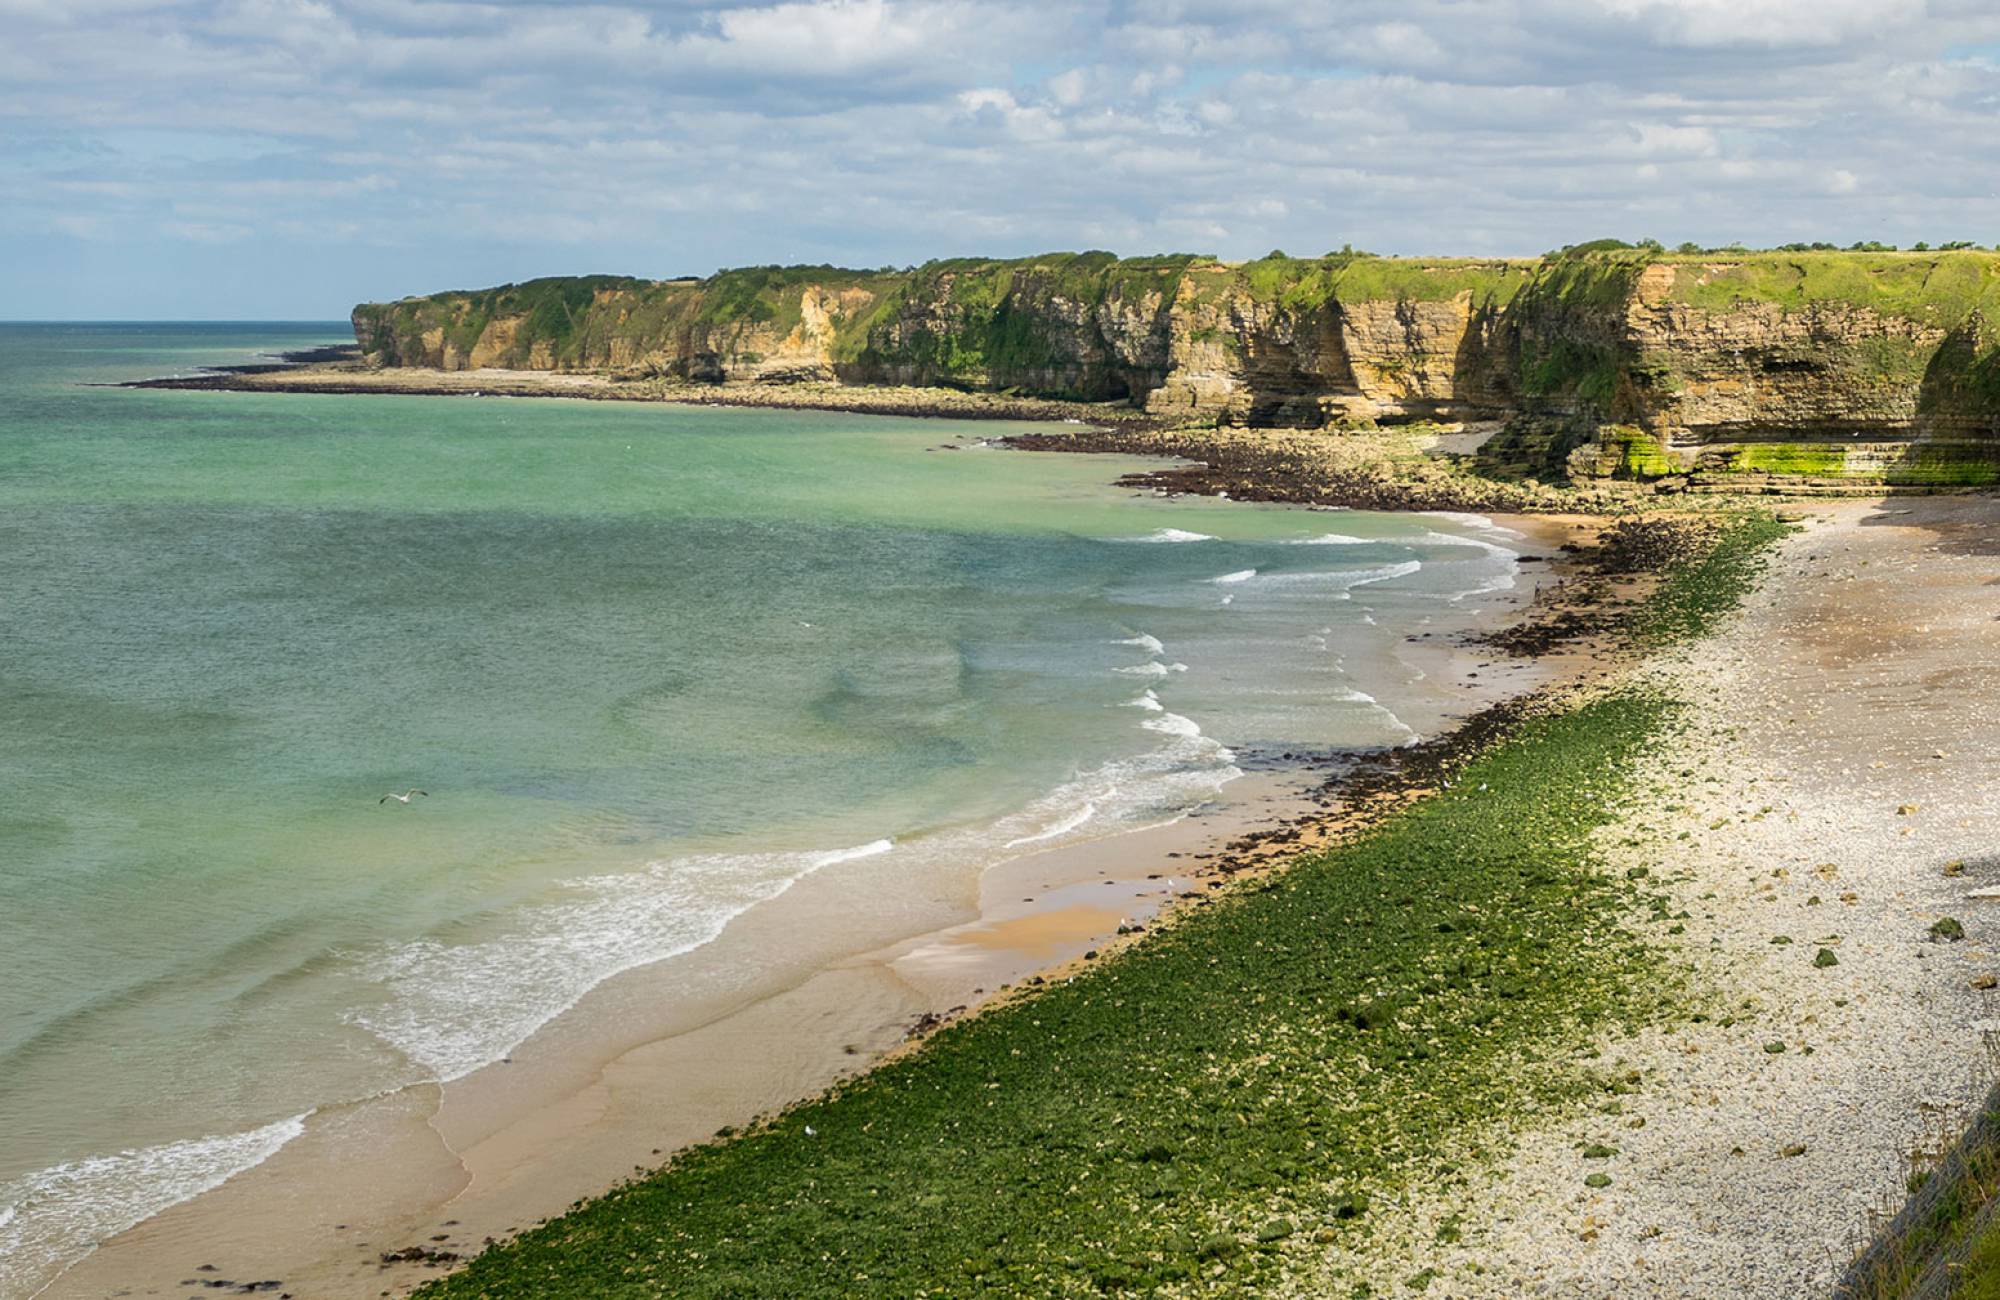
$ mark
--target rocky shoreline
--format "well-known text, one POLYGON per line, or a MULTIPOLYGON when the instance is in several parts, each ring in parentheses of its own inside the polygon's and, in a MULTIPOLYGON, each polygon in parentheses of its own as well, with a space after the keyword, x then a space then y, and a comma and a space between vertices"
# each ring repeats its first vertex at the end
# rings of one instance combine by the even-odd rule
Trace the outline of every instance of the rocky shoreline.
POLYGON ((356 350, 350 345, 294 354, 277 363, 216 368, 198 375, 153 378, 125 383, 121 387, 165 390, 513 398, 557 398, 728 407, 809 410, 898 417, 1072 423, 1130 428, 1158 428, 1161 422, 1123 404, 1068 401, 951 388, 871 387, 824 383, 734 383, 726 385, 687 383, 591 371, 462 370, 458 371, 369 367, 354 360, 356 350))
MULTIPOLYGON (((1617 681, 1651 645, 1650 600, 1585 641, 1550 641, 1548 654, 1574 654, 1565 684, 1483 712, 1433 743, 1345 769, 1305 816, 1243 834, 1196 860, 1173 906, 964 1014, 919 1023, 922 1050, 899 1052, 852 1082, 693 1150, 548 1224, 504 1242, 431 1290, 441 1296, 524 1293, 532 1278, 564 1277, 559 1294, 591 1294, 600 1259, 634 1260, 659 1287, 699 1289, 726 1275, 767 1293, 836 1294, 828 1279, 863 1275, 894 1294, 959 1278, 1010 1295, 1160 1287, 1167 1293, 1346 1294, 1410 1194, 1398 1151, 1484 1164, 1521 1131, 1569 1113, 1577 1081, 1517 1059, 1541 1046, 1571 1060, 1566 1016, 1658 1015, 1680 995, 1639 972, 1630 944, 1600 953, 1589 932, 1611 939, 1637 886, 1569 874, 1575 831, 1530 825, 1529 805, 1564 798, 1589 817, 1603 763, 1656 733, 1662 708, 1617 681), (1091 1239, 1072 1248, 1016 1234, 1006 1205, 970 1217, 1023 1244, 1001 1255, 899 1251, 906 1198, 850 1189, 849 1169, 882 1169, 892 1188, 908 1158, 933 1161, 927 1190, 1012 1170, 1018 1197, 1044 1196, 1048 1180, 1091 1239), (1495 909, 1484 872, 1535 860, 1515 905, 1547 908, 1521 958, 1550 979, 1505 979, 1499 1002, 1479 1001, 1459 1020, 1462 981, 1484 982, 1521 935, 1514 906, 1495 909), (1120 1207, 1126 1178, 1167 1215, 1192 1178, 1216 1193, 1207 1236, 1157 1235, 1120 1207), (1027 1129, 1005 1117, 1022 1095, 1081 1088, 1068 1107, 1111 1105, 1115 1126, 1073 1134, 1044 1103, 1030 1101, 1027 1129), (1331 1096, 1339 1105, 1298 1125, 1257 1126, 1263 1106, 1318 1108, 1331 1096), (823 1199, 851 1229, 821 1246, 813 1213, 823 1199), (1355 954, 1321 943, 1325 907, 1347 924, 1355 954), (1019 1142, 1050 1157, 1018 1169, 1003 1152, 1019 1142), (1161 1036, 1192 1032, 1191 1055, 1163 1050, 1161 1036), (1327 986, 1315 965, 1363 963, 1327 986)), ((1677 585, 1675 598, 1733 602, 1740 578, 1680 579, 1719 549, 1702 520, 1670 535, 1581 522, 1572 558, 1610 576, 1677 585)), ((1403 1272, 1423 1261, 1414 1251, 1377 1262, 1403 1272)))
POLYGON ((1655 509, 1727 509, 1747 496, 1768 500, 1966 491, 1960 484, 1924 483, 1896 487, 1785 476, 1679 475, 1642 483, 1603 477, 1548 483, 1516 467, 1496 473, 1480 450, 1499 426, 1428 422, 1331 428, 1257 427, 1188 423, 1120 402, 1063 400, 966 388, 849 384, 830 380, 695 382, 609 370, 440 369, 379 366, 360 360, 353 344, 286 354, 275 362, 215 368, 196 375, 149 378, 117 386, 190 391, 569 399, 740 408, 823 411, 874 416, 1061 424, 1072 428, 1010 434, 1002 444, 1023 451, 1147 456, 1177 462, 1124 477, 1119 485, 1171 495, 1226 496, 1236 500, 1384 510, 1438 510, 1480 513, 1626 513, 1655 509))
MULTIPOLYGON (((1990 571, 1993 502, 1959 498, 1826 506, 1774 551, 1767 578, 1725 629, 1640 668, 1640 687, 1686 701, 1677 724, 1640 758, 1634 794, 1596 838, 1610 870, 1640 881, 1649 897, 1634 925, 1695 977, 1693 1004, 1665 1022, 1611 1028, 1594 1052, 1622 1085, 1557 1123, 1525 1134, 1503 1168, 1467 1189, 1415 1197, 1374 1251, 1364 1277, 1387 1292, 1421 1259, 1450 1296, 1782 1300, 1832 1291, 1873 1229, 1926 1180, 1991 1085, 1995 939, 1993 835, 2000 819, 1990 738, 2000 700, 1985 686, 2000 655, 1990 571)), ((1947 1288, 1900 1290, 1926 1262, 1922 1234, 1862 1257, 1877 1269, 1841 1294, 1872 1297, 1943 1294, 1947 1288)))

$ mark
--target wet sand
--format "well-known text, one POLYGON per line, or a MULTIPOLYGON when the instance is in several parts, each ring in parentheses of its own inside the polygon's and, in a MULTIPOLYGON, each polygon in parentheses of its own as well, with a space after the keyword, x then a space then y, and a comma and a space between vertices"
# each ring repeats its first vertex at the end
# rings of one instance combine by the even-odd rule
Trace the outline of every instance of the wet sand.
MULTIPOLYGON (((268 1293, 317 1298, 402 1294, 479 1249, 666 1160, 677 1150, 811 1095, 916 1040, 924 1030, 1119 941, 1119 929, 1145 926, 1177 895, 1201 892, 1235 856, 1269 857, 1311 844, 1329 811, 1325 768, 1283 763, 1239 778, 1212 809, 1176 823, 1013 859, 959 880, 890 879, 881 863, 866 858, 821 871, 736 919, 713 945, 609 979, 500 1062, 447 1085, 424 1085, 313 1115, 304 1134, 265 1163, 110 1240, 45 1291, 50 1298, 187 1294, 189 1283, 268 1284, 268 1293)), ((1411 719, 1433 735, 1450 720, 1535 688, 1574 664, 1507 657, 1442 635, 1406 644, 1431 686, 1427 717, 1411 719)), ((1514 592, 1495 593, 1467 612, 1466 631, 1510 626, 1563 569, 1535 562, 1514 592)), ((1579 533, 1580 520, 1502 518, 1525 537, 1528 552, 1547 556, 1579 533)))

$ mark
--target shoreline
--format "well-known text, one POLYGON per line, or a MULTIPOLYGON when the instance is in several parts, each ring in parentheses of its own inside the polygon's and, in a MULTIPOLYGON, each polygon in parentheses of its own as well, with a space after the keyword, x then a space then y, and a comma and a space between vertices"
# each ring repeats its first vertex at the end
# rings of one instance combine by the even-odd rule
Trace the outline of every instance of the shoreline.
MULTIPOLYGON (((308 1135, 220 1187, 170 1208, 112 1239, 49 1286, 47 1296, 170 1293, 183 1282, 246 1278, 305 1288, 302 1294, 359 1294, 419 1284, 485 1239, 505 1237, 580 1197, 601 1193, 636 1154, 668 1152, 782 1108, 852 1075, 852 1066, 892 1058, 981 997, 1039 978, 1090 951, 1110 948, 1127 918, 1145 926, 1172 891, 1156 881, 1196 862, 1218 884, 1244 868, 1241 860, 1298 848, 1300 823, 1316 816, 1330 798, 1322 788, 1296 789, 1298 779, 1269 774, 1245 778, 1217 819, 1191 819, 1162 833, 1135 831, 1050 855, 991 866, 981 877, 971 917, 829 952, 804 977, 758 994, 680 999, 671 1026, 623 1032, 608 1046, 588 1047, 578 1026, 638 1016, 662 998, 656 978, 672 959, 608 980, 523 1047, 504 1065, 542 1071, 537 1103, 524 1108, 458 1086, 415 1085, 376 1102, 329 1107, 310 1120, 308 1135), (716 1077, 717 1054, 742 1056, 744 1042, 786 1043, 788 1064, 716 1077), (624 1097, 699 1094, 668 1136, 655 1113, 637 1117, 624 1097), (813 1033, 832 1007, 860 1008, 872 1026, 859 1042, 813 1033), (414 1151, 412 1166, 387 1179, 377 1161, 362 1169, 333 1148, 414 1151), (345 1225, 316 1247, 286 1234, 302 1217, 345 1225), (299 1169, 328 1171, 308 1202, 291 1195, 299 1169), (184 1272, 168 1278, 156 1258, 167 1246, 188 1259, 184 1272), (1114 883, 1100 860, 1133 861, 1167 870, 1123 871, 1114 883), (581 1144, 593 1152, 580 1160, 568 1149, 581 1144), (1028 887, 1033 904, 1013 903, 1028 887), (557 1059, 580 1052, 583 1065, 557 1059), (393 1206, 370 1217, 366 1206, 393 1206)), ((1577 524, 1540 518, 1508 522, 1539 533, 1540 549, 1555 551, 1577 524)), ((803 882, 788 907, 827 906, 838 891, 832 878, 803 882)), ((1442 665, 1466 659, 1463 647, 1416 645, 1442 665)))
MULTIPOLYGON (((1991 498, 1892 499, 1824 506, 1771 553, 1767 577, 1725 628, 1642 667, 1640 686, 1685 701, 1678 723, 1637 759, 1633 794, 1597 838, 1608 871, 1636 879, 1644 893, 1632 924, 1694 981, 1686 1006, 1656 1023, 1610 1027, 1591 1049, 1625 1085, 1519 1137, 1505 1164, 1469 1186, 1413 1196, 1361 1273, 1382 1288, 1423 1264, 1458 1298, 1627 1295, 1686 1300, 1725 1295, 1761 1300, 1833 1293, 1861 1249, 1958 1139, 1992 1087, 2000 917, 1990 910, 2000 866, 1989 848, 2000 829, 1999 760, 1990 751, 2000 698, 1987 684, 2000 657, 2000 595, 1990 586, 1996 504, 1991 498)), ((1931 1293, 1897 1286, 1894 1242, 1873 1257, 1893 1261, 1868 1297, 1931 1293)))
POLYGON ((695 384, 582 371, 374 369, 352 360, 327 361, 320 350, 291 354, 272 363, 213 368, 196 375, 143 379, 112 386, 138 389, 336 395, 381 395, 498 398, 552 398, 723 407, 808 410, 897 417, 1093 424, 1152 429, 1165 423, 1123 402, 1086 402, 957 389, 846 385, 838 382, 695 384))
MULTIPOLYGON (((1151 933, 1208 910, 1211 898, 1240 894, 1229 882, 1259 880, 1269 868, 1400 810, 1434 787, 1456 751, 1476 751, 1547 695, 1538 691, 1518 705, 1468 719, 1437 740, 1436 763, 1426 765, 1426 745, 1373 772, 1350 774, 1336 810, 1327 792, 1267 789, 1224 828, 1207 828, 1205 874, 1177 892, 1158 883, 1165 872, 1129 873, 1110 890, 1086 862, 1072 878, 1026 882, 1041 897, 1026 907, 1011 902, 1021 881, 989 868, 975 919, 846 956, 766 998, 724 1008, 680 1034, 651 1038, 594 1067, 594 1076, 542 1107, 530 1123, 480 1133, 479 1117, 462 1111, 402 1115, 407 1138, 428 1143, 464 1171, 465 1183, 435 1202, 430 1217, 405 1216, 410 1229, 350 1244, 348 1266, 326 1274, 284 1273, 283 1285, 302 1296, 404 1290, 441 1276, 484 1243, 505 1242, 532 1224, 529 1217, 481 1215, 536 1182, 541 1216, 600 1195, 625 1166, 601 1162, 595 1174, 550 1158, 581 1135, 616 1133, 636 1178, 709 1134, 694 1124, 683 1142, 660 1136, 655 1117, 635 1113, 633 1099, 664 1088, 708 1086, 710 1117, 731 1115, 723 1091, 740 1101, 761 1085, 770 1099, 747 1123, 755 1131, 781 1126, 800 1098, 826 1094, 773 1083, 770 1077, 715 1080, 715 1059, 750 1042, 786 1044, 785 1069, 803 1055, 841 1053, 821 1082, 836 1091, 862 1074, 907 1058, 937 1031, 966 1019, 953 991, 981 978, 974 1013, 1006 1006, 1024 992, 1096 973, 1092 966, 1140 938, 1115 932, 1129 918, 1151 933), (812 1035, 829 1005, 881 1008, 873 1041, 857 1044, 812 1035), (925 1007, 908 1023, 887 1019, 888 1007, 925 1007)), ((1575 682, 1587 674, 1623 608, 1645 594, 1644 557, 1605 574, 1565 542, 1580 530, 1578 519, 1542 513, 1505 523, 1534 530, 1541 547, 1569 558, 1540 582, 1533 614, 1477 640, 1498 662, 1535 663, 1537 672, 1575 682)), ((1400 1286, 1408 1266, 1437 1253, 1411 1241, 1407 1252, 1353 1261, 1386 1287, 1400 1286)), ((1435 1211, 1419 1196, 1407 1207, 1422 1225, 1467 1223, 1494 1239, 1462 1203, 1435 1211)), ((1512 1205, 1512 1214, 1544 1230, 1562 1196, 1550 1187, 1512 1205)), ((1543 1236, 1519 1266, 1544 1278, 1572 1235, 1543 1236)), ((1547 1133, 1578 1131, 1562 1122, 1545 1131, 1530 1125, 1511 1132, 1546 1165, 1547 1133)), ((1163 840, 1142 865, 1162 866, 1161 855, 1196 852, 1183 840, 1163 840)), ((1468 1249, 1440 1262, 1477 1273, 1487 1261, 1468 1249)), ((355 1191, 379 1196, 379 1171, 356 1171, 355 1191)), ((231 1269, 206 1277, 279 1277, 277 1270, 231 1269)), ((254 1212, 258 1179, 245 1177, 241 1210, 254 1212)), ((621 1005, 629 1009, 647 1000, 637 979, 621 1005)), ((1654 1123, 1662 1141, 1681 1130, 1664 1115, 1654 1123)), ((746 1126, 742 1117, 722 1119, 713 1131, 730 1132, 746 1126)), ((1122 846, 1128 859, 1139 834, 1098 843, 1122 846)), ((133 1293, 176 1293, 166 1279, 133 1293)), ((1131 486, 1162 488, 1143 474, 1131 486)), ((50 1295, 101 1293, 57 1288, 50 1295)))
MULTIPOLYGON (((698 1146, 658 1171, 647 1170, 477 1262, 438 1294, 598 1295, 616 1284, 618 1257, 644 1261, 651 1293, 677 1275, 696 1293, 845 1294, 847 1271, 892 1295, 945 1278, 1006 1279, 1000 1289, 1029 1294, 1069 1293, 1082 1283, 1101 1289, 1277 1270, 1345 1235, 1331 1224, 1365 1218, 1385 1176, 1375 1143, 1437 1142, 1437 1108, 1457 1119, 1461 1082, 1488 1097, 1467 1112, 1476 1135, 1500 1113, 1541 1116, 1574 1098, 1574 1083, 1539 1066, 1522 1072, 1510 1036, 1486 1029, 1500 1015, 1532 1044, 1562 1047, 1580 1025, 1661 1005, 1670 997, 1628 952, 1601 973, 1592 954, 1614 931, 1631 887, 1580 876, 1583 899, 1524 861, 1521 847, 1560 841, 1573 853, 1588 825, 1601 824, 1595 776, 1663 725, 1664 707, 1612 682, 1540 690, 1478 715, 1433 743, 1401 751, 1349 788, 1348 809, 1312 819, 1326 837, 1309 844, 1280 827, 1269 852, 1225 866, 1210 888, 1151 928, 1155 935, 1084 955, 1036 981, 1040 996, 994 1003, 987 1013, 948 1027, 921 1053, 897 1054, 865 1077, 772 1115, 739 1137, 698 1146), (1320 1132, 1320 1120, 1280 1132, 1226 1112, 1276 1103, 1229 1092, 1236 1069, 1270 1070, 1274 1052, 1289 1060, 1310 1073, 1328 1050, 1356 1061, 1372 1101, 1360 1106, 1343 1090, 1307 1089, 1323 1112, 1382 1117, 1416 1104, 1418 1112, 1364 1133, 1320 1132), (1572 998, 1568 979, 1521 984, 1461 955, 1445 988, 1419 974, 1485 927, 1520 940, 1512 907, 1491 911, 1487 887, 1506 879, 1556 928, 1528 945, 1593 988, 1581 1020, 1560 1017, 1552 1031, 1533 1028, 1535 1007, 1572 998), (1165 1212, 1187 1177, 1233 1187, 1232 1174, 1250 1174, 1248 1215, 1205 1243, 1174 1233, 1124 1200, 1111 1184, 1166 1187, 1141 1194, 1165 1212), (931 1170, 931 1141, 947 1145, 934 1172, 970 1219, 947 1229, 923 1209, 936 1195, 860 1201, 865 1231, 824 1236, 817 1204, 847 1205, 855 1178, 872 1198, 874 1161, 931 1170), (1097 1216, 1091 1232, 1132 1234, 1133 1246, 1042 1242, 1038 1232, 1000 1255, 975 1246, 996 1222, 1008 1243, 1041 1219, 1018 1220, 1020 1196, 1065 1204, 1097 1187, 1078 1211, 1097 1216), (1336 1164, 1380 1171, 1361 1186, 1294 1181, 1288 1158, 1272 1200, 1267 1137, 1293 1158, 1308 1158, 1317 1137, 1336 1164), (1469 1030, 1424 1024, 1468 1052, 1418 1050, 1399 1011, 1415 996, 1479 1011, 1469 1030), (1362 907, 1364 927, 1327 946, 1318 907, 1362 907), (1325 994, 1312 969, 1323 962, 1350 969, 1371 991, 1325 994), (963 1201, 1005 1170, 1027 1179, 988 1211, 963 1201), (1302 986, 1263 1013, 1263 985, 1234 982, 1260 968, 1302 986), (1376 903, 1418 867, 1436 894, 1400 900, 1393 918, 1376 903), (1219 1087, 1224 1124, 1213 1130, 1177 1098, 1219 1087), (1215 1160, 1182 1165, 1176 1145, 1197 1140, 1188 1130, 1222 1143, 1215 1160), (965 1243, 913 1256, 894 1247, 934 1230, 965 1243), (1499 831, 1498 855, 1467 854, 1466 830, 1491 825, 1499 831), (1126 1089, 1133 1068, 1187 1081, 1165 1092, 1126 1089), (1308 925, 1306 954, 1264 922, 1279 915, 1308 925), (1323 1228, 1298 1236, 1299 1206, 1329 1198, 1323 1228), (1097 1117, 1057 1122, 1045 1107, 1056 1097, 1097 1117), (1233 1049, 1208 1033, 1242 1033, 1244 1016, 1261 1029, 1233 1049), (1169 1022, 1182 1047, 1161 1058, 1152 1043, 1169 1022), (1485 782, 1472 786, 1474 771, 1493 773, 1496 807, 1488 813, 1485 782), (915 1110, 922 1118, 914 1133, 889 1120, 915 1110), (1248 1001, 1217 1005, 1215 982, 1248 1001), (1108 1078, 1091 1074, 1092 1057, 1117 1064, 1108 1078), (1399 946, 1409 941, 1432 955, 1416 963, 1399 946), (1328 1031, 1353 1046, 1315 1048, 1328 1031), (1182 1136, 1140 1149, 1153 1132, 1182 1136), (973 1090, 1018 1087, 1031 1098, 973 1090), (992 1170, 988 1142, 1007 1144, 992 1170), (1457 907, 1459 924, 1429 923, 1457 907), (855 1143, 875 1154, 856 1166, 855 1143), (1422 1077, 1406 1097, 1406 1073, 1422 1077)), ((1662 600, 1705 625, 1742 580, 1717 542, 1689 547, 1683 577, 1663 575, 1662 600)), ((1616 639, 1629 650, 1676 630, 1641 620, 1616 639)), ((1485 1154, 1477 1135, 1463 1156, 1485 1154)), ((1270 1085, 1295 1094, 1282 1072, 1270 1085)))

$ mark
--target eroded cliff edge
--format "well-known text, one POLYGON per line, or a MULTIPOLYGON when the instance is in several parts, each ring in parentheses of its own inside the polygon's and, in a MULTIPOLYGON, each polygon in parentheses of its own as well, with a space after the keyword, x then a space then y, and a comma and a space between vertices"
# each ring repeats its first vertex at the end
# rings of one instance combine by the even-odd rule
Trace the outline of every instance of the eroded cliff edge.
POLYGON ((1516 474, 1605 478, 1781 478, 1953 485, 2000 479, 2000 345, 1987 322, 2000 308, 2000 253, 1965 250, 1929 253, 1588 254, 1520 260, 1271 257, 1233 265, 1191 255, 1119 260, 1108 253, 1060 254, 1010 261, 961 259, 875 272, 819 267, 749 268, 698 280, 649 281, 609 276, 554 279, 356 307, 355 336, 374 365, 600 371, 685 382, 804 381, 957 387, 1130 404, 1175 422, 1330 428, 1416 420, 1502 423, 1482 455, 1516 474))

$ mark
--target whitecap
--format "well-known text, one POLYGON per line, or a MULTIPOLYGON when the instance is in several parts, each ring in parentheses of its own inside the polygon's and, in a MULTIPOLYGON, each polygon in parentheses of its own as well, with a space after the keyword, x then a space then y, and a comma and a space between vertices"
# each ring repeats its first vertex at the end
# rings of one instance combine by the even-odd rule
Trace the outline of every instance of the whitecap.
POLYGON ((1188 671, 1186 664, 1177 662, 1167 663, 1152 661, 1143 664, 1117 667, 1113 671, 1123 675, 1147 677, 1163 677, 1171 673, 1188 671))
POLYGON ((1288 542, 1289 545, 1359 545, 1388 540, 1366 538, 1336 533, 1329 533, 1309 538, 1295 539, 1288 542))
POLYGON ((302 1132, 309 1112, 239 1133, 191 1139, 70 1161, 26 1175, 0 1188, 0 1295, 29 1295, 105 1240, 177 1204, 203 1194, 266 1160, 302 1132))
POLYGON ((1115 539, 1123 542, 1159 544, 1197 542, 1217 540, 1211 535, 1175 528, 1165 527, 1143 537, 1115 539))
POLYGON ((1219 585, 1233 584, 1247 581, 1257 576, 1258 570, 1254 568, 1229 573, 1211 579, 1212 583, 1219 585))
POLYGON ((1488 516, 1476 513, 1447 511, 1426 511, 1417 513, 1427 517, 1441 519, 1468 527, 1507 536, 1518 537, 1524 535, 1517 531, 1498 524, 1488 516))
POLYGON ((1358 575, 1351 578, 1346 584, 1349 589, 1413 575, 1423 568, 1422 561, 1412 560, 1376 569, 1360 571, 1358 575))
POLYGON ((1148 634, 1141 633, 1133 637, 1113 642, 1112 644, 1138 647, 1150 654, 1157 654, 1162 653, 1165 647, 1158 639, 1148 634))
POLYGON ((1124 702, 1120 707, 1133 707, 1155 712, 1162 711, 1164 707, 1153 690, 1148 689, 1139 696, 1124 702))
POLYGON ((1038 832, 1006 841, 1005 847, 1011 849, 1027 844, 1040 842, 1055 838, 1079 828, 1091 819, 1096 813, 1096 804, 1088 801, 1071 815, 1038 832))
POLYGON ((808 876, 829 866, 888 853, 895 842, 885 838, 848 848, 810 851, 699 855, 648 864, 645 870, 559 882, 573 898, 524 913, 513 932, 494 940, 459 945, 420 939, 368 960, 369 976, 387 985, 391 995, 384 1006, 351 1013, 351 1019, 394 1047, 440 1082, 459 1078, 501 1058, 601 982, 624 971, 694 950, 715 940, 736 916, 783 893, 808 876))
POLYGON ((1458 546, 1480 549, 1489 553, 1514 558, 1520 554, 1513 548, 1480 538, 1457 535, 1428 530, 1420 536, 1419 540, 1435 545, 1458 546))
POLYGON ((1323 570, 1261 575, 1256 578, 1257 589, 1269 591, 1308 588, 1333 588, 1343 600, 1351 589, 1416 574, 1424 567, 1421 560, 1411 560, 1368 568, 1323 570))
POLYGON ((1511 569, 1491 576, 1485 579, 1476 587, 1455 593, 1449 599, 1454 603, 1463 601, 1471 597, 1511 589, 1518 585, 1518 571, 1511 569))
POLYGON ((1159 717, 1145 719, 1140 725, 1145 729, 1166 734, 1188 737, 1197 737, 1202 735, 1202 731, 1198 724, 1184 716, 1164 711, 1159 717))

